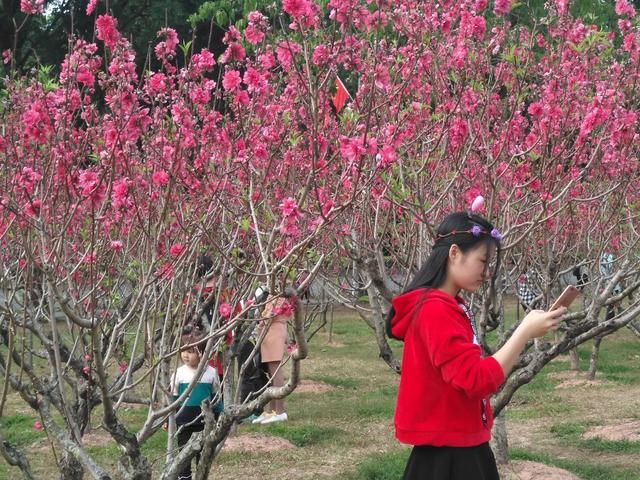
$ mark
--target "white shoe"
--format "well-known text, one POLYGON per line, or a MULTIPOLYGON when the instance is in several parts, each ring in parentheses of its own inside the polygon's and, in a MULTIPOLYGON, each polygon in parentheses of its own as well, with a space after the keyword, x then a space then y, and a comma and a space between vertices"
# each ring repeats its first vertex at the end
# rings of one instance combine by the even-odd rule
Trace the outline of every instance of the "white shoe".
POLYGON ((288 421, 288 417, 287 413, 284 412, 280 414, 275 414, 271 415, 267 418, 261 421, 260 424, 263 425, 278 422, 288 421))
POLYGON ((264 412, 250 423, 255 424, 259 424, 263 422, 265 420, 273 416, 275 416, 275 412, 264 412))

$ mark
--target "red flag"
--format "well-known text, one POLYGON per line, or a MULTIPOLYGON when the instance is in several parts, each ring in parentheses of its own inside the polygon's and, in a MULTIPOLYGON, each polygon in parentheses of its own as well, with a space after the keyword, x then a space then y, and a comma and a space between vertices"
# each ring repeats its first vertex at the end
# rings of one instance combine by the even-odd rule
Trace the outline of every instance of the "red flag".
POLYGON ((337 113, 343 108, 348 98, 352 98, 349 93, 340 78, 336 76, 336 92, 332 100, 337 113))

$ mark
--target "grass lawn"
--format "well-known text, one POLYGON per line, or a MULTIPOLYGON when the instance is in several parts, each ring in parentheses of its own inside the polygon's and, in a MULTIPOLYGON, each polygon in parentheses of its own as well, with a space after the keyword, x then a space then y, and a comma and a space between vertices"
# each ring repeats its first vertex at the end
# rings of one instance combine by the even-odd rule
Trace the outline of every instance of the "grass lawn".
MULTIPOLYGON (((394 440, 392 421, 398 378, 377 356, 373 334, 363 322, 346 313, 336 315, 332 343, 328 343, 328 333, 320 332, 312 341, 309 358, 302 363, 304 381, 324 384, 329 389, 321 393, 296 392, 286 400, 290 422, 267 426, 241 425, 238 432, 264 432, 290 440, 294 448, 266 453, 254 452, 222 451, 215 463, 211 478, 232 479, 278 479, 394 480, 400 477, 410 449, 394 440)), ((539 461, 572 471, 582 479, 640 480, 640 442, 585 440, 581 435, 590 427, 640 419, 640 341, 625 329, 602 342, 600 368, 596 382, 566 386, 567 379, 573 378, 567 371, 569 363, 565 358, 554 361, 536 378, 518 391, 507 413, 512 458, 539 461)), ((37 478, 50 478, 56 474, 52 468, 54 458, 44 432, 33 430, 34 415, 11 393, 0 424, 3 434, 11 441, 26 448, 37 478)), ((114 472, 119 449, 105 435, 96 435, 89 449, 100 461, 114 472)), ((161 431, 144 446, 156 469, 161 469, 167 435, 161 431)), ((122 410, 122 417, 131 425, 138 425, 144 420, 145 411, 137 409, 122 410)), ((0 478, 19 478, 18 471, 0 460, 0 478)), ((591 344, 580 348, 581 368, 586 371, 591 344)), ((401 344, 393 343, 396 352, 400 352, 401 344)))

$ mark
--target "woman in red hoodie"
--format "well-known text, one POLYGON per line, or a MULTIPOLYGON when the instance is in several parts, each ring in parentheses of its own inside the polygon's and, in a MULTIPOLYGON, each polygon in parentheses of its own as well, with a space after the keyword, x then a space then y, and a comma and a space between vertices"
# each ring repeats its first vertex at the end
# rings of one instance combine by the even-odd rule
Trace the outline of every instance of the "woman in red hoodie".
POLYGON ((472 312, 459 295, 462 290, 472 293, 479 289, 485 280, 494 281, 500 258, 500 233, 484 218, 463 211, 447 216, 437 230, 436 239, 430 256, 402 295, 394 298, 387 322, 387 329, 390 336, 404 341, 402 368, 395 415, 396 438, 400 441, 414 446, 404 473, 404 480, 491 480, 499 478, 494 457, 489 445, 493 420, 488 397, 496 392, 514 366, 529 340, 556 329, 566 309, 562 308, 549 312, 534 310, 527 315, 504 346, 491 356, 483 357, 478 341, 472 312), (495 262, 495 268, 488 267, 495 262))

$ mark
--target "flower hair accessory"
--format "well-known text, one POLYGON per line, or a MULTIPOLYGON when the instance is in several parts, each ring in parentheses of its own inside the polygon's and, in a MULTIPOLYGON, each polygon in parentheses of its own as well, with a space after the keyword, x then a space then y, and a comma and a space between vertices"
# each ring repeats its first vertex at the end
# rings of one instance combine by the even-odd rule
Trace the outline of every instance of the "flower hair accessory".
POLYGON ((472 229, 464 230, 454 230, 448 233, 444 234, 437 234, 436 238, 439 240, 451 236, 459 234, 470 234, 475 237, 479 237, 481 235, 488 235, 498 241, 501 241, 503 237, 502 233, 498 229, 494 228, 489 232, 478 225, 473 225, 472 229))

